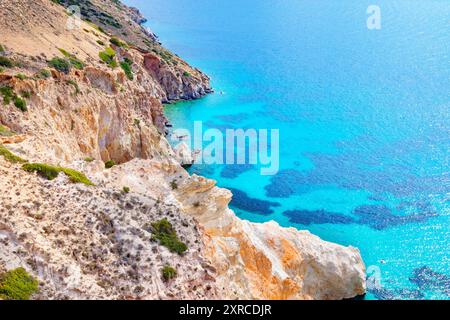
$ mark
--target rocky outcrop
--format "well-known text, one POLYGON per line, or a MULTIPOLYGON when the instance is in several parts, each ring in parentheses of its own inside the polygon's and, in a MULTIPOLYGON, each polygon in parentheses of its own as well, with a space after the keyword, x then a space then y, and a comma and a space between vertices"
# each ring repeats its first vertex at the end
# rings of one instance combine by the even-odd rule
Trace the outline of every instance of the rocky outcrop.
POLYGON ((176 146, 174 148, 175 156, 181 165, 185 167, 192 166, 194 162, 194 159, 193 152, 185 142, 181 142, 176 146))
POLYGON ((365 293, 365 267, 357 248, 339 246, 322 240, 306 231, 299 231, 293 228, 283 228, 274 222, 262 224, 245 221, 238 218, 228 207, 232 195, 229 191, 215 187, 215 181, 195 176, 186 179, 177 190, 176 197, 181 203, 184 211, 196 217, 205 228, 210 259, 217 270, 217 280, 224 296, 230 299, 338 299, 349 298, 365 293))

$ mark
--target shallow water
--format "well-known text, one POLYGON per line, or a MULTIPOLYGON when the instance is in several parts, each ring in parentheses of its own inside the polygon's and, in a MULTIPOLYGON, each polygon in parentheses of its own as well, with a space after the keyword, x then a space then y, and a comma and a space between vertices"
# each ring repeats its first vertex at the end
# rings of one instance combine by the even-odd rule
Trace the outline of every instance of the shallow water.
POLYGON ((290 1, 226 0, 164 0, 127 0, 126 3, 139 7, 149 19, 148 26, 159 35, 164 45, 210 75, 216 93, 197 101, 180 103, 166 107, 167 114, 176 128, 191 128, 193 121, 200 120, 209 128, 279 128, 281 172, 274 176, 261 176, 256 166, 194 166, 191 171, 216 179, 219 185, 234 190, 233 208, 240 217, 253 221, 277 220, 281 225, 307 229, 326 240, 359 248, 371 274, 380 274, 381 288, 371 288, 366 299, 450 299, 450 171, 449 167, 450 133, 450 36, 449 29, 450 3, 443 1, 377 1, 381 8, 382 30, 368 30, 366 25, 368 1, 352 0, 290 1))

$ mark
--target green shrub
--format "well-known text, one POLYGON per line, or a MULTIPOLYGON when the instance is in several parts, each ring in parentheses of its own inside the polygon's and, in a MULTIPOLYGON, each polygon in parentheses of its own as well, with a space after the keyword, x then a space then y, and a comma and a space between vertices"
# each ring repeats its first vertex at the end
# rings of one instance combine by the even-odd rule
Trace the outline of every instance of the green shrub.
POLYGON ((85 67, 85 64, 79 59, 74 55, 70 53, 63 49, 59 48, 59 50, 65 57, 69 59, 70 64, 76 69, 81 70, 85 67))
POLYGON ((49 180, 53 180, 54 179, 59 175, 60 171, 58 167, 51 166, 51 165, 35 163, 30 163, 22 166, 22 169, 28 172, 36 172, 41 176, 49 180))
POLYGON ((0 53, 4 53, 5 49, 4 48, 0 43, 0 53))
POLYGON ((60 167, 59 169, 70 178, 68 179, 73 183, 81 183, 90 186, 94 186, 94 183, 93 183, 82 173, 72 169, 68 168, 60 167))
POLYGON ((102 50, 99 54, 100 59, 105 63, 112 68, 116 68, 117 67, 116 54, 114 50, 112 48, 108 47, 103 52, 102 50))
POLYGON ((168 281, 176 277, 177 273, 176 269, 170 266, 165 266, 162 270, 162 275, 165 281, 168 281))
POLYGON ((6 86, 2 86, 4 87, 0 87, 0 93, 3 97, 3 103, 6 105, 10 104, 11 101, 13 101, 15 106, 24 112, 27 111, 27 105, 25 100, 15 94, 14 90, 10 87, 6 86))
POLYGON ((27 76, 22 73, 19 73, 15 75, 15 77, 21 80, 23 80, 27 79, 27 76))
POLYGON ((125 48, 126 47, 127 47, 126 43, 123 42, 116 37, 112 37, 110 40, 110 43, 116 46, 125 48))
POLYGON ((191 77, 191 74, 189 72, 185 71, 183 72, 183 76, 187 77, 191 77))
POLYGON ((3 103, 6 105, 8 105, 15 96, 16 96, 12 88, 8 86, 2 86, 4 87, 0 87, 0 93, 3 97, 3 103))
POLYGON ((0 66, 8 68, 10 68, 14 66, 14 62, 10 59, 6 57, 0 56, 0 66))
POLYGON ((0 143, 0 156, 3 156, 5 159, 6 160, 12 163, 25 163, 28 162, 24 159, 20 157, 15 155, 2 145, 0 143))
POLYGON ((188 248, 184 243, 179 240, 176 232, 169 221, 165 218, 161 220, 151 224, 152 228, 153 235, 151 239, 158 240, 161 245, 166 247, 172 252, 180 254, 184 253, 188 248))
POLYGON ((173 182, 172 180, 170 184, 172 189, 173 190, 174 190, 178 189, 178 185, 176 181, 177 180, 173 180, 173 182))
POLYGON ((57 70, 66 74, 67 74, 70 72, 71 66, 70 62, 67 60, 62 58, 56 57, 49 61, 49 66, 57 70))
POLYGON ((41 70, 35 75, 39 78, 46 79, 50 77, 51 77, 51 73, 50 71, 46 69, 43 69, 41 70))
POLYGON ((108 169, 109 169, 116 165, 115 161, 111 160, 109 160, 105 162, 105 168, 108 169))
POLYGON ((132 64, 131 60, 125 59, 125 61, 121 62, 120 65, 129 80, 133 80, 134 78, 134 77, 131 66, 132 64))
POLYGON ((0 73, 3 73, 5 69, 2 67, 0 67, 0 73))
POLYGON ((129 193, 130 192, 130 188, 125 186, 124 188, 123 186, 123 192, 125 193, 129 193))
POLYGON ((88 162, 93 162, 95 159, 91 157, 87 157, 83 159, 85 160, 83 161, 88 162))
POLYGON ((80 91, 79 86, 77 82, 73 80, 67 80, 66 83, 73 86, 75 90, 75 93, 76 95, 80 93, 80 91))
POLYGON ((96 41, 99 45, 104 46, 105 44, 103 41, 99 40, 96 41))
POLYGON ((75 170, 69 168, 59 167, 54 166, 45 164, 37 163, 31 163, 22 165, 22 169, 28 172, 36 172, 41 176, 49 180, 53 180, 58 176, 60 172, 63 172, 69 179, 72 183, 81 183, 90 186, 94 185, 84 174, 75 170))
POLYGON ((22 268, 16 268, 18 269, 11 270, 5 273, 0 276, 0 298, 7 300, 29 300, 32 294, 37 293, 39 284, 38 281, 22 268))
POLYGON ((27 105, 25 100, 17 96, 15 97, 14 98, 14 105, 19 109, 24 112, 25 112, 29 109, 27 109, 27 105))
POLYGON ((31 98, 31 92, 27 91, 21 91, 20 94, 23 98, 27 99, 31 98))

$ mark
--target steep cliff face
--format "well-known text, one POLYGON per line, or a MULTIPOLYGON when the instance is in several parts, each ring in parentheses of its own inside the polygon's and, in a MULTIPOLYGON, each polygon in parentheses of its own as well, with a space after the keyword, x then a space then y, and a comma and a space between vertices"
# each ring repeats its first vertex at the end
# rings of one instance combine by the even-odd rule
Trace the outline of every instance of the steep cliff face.
MULTIPOLYGON (((307 232, 282 228, 275 223, 259 224, 239 220, 228 207, 232 194, 227 190, 217 188, 214 181, 188 174, 180 165, 179 158, 186 158, 185 151, 173 151, 164 136, 166 123, 161 103, 172 100, 196 98, 210 92, 209 78, 160 46, 154 35, 139 25, 143 18, 138 11, 106 0, 79 1, 83 16, 102 27, 83 21, 78 29, 66 29, 68 16, 64 7, 49 0, 0 0, 0 64, 0 89, 4 104, 0 110, 0 142, 2 147, 29 161, 68 167, 84 173, 95 185, 74 184, 62 173, 52 182, 21 169, 21 165, 0 154, 0 272, 22 266, 40 280, 40 292, 33 298, 185 299, 341 299, 363 294, 365 290, 364 266, 358 250, 325 242, 307 232), (152 224, 166 217, 183 243, 187 245, 187 251, 181 254, 174 253, 156 240, 152 224), (165 279, 161 272, 167 265, 178 270, 175 279, 165 279), (118 165, 106 170, 104 162, 113 159, 118 165)), ((61 1, 66 7, 73 2, 61 1)))
POLYGON ((365 268, 360 256, 359 250, 351 247, 347 248, 324 241, 306 231, 299 231, 293 228, 283 228, 274 222, 262 224, 240 220, 228 207, 232 195, 228 190, 217 188, 214 181, 196 175, 187 178, 176 191, 176 196, 184 211, 197 218, 201 225, 205 226, 209 254, 217 271, 218 286, 223 290, 222 295, 230 299, 342 299, 365 293, 365 268))

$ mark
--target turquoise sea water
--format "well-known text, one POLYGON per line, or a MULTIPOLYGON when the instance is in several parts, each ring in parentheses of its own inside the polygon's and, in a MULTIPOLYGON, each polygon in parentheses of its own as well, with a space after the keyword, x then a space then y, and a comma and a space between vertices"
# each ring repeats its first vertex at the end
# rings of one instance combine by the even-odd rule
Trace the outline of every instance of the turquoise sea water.
POLYGON ((281 171, 275 176, 262 176, 255 166, 193 166, 192 171, 217 180, 219 185, 234 190, 232 207, 240 217, 253 221, 277 220, 281 225, 306 229, 326 240, 359 247, 370 274, 380 274, 381 288, 371 288, 366 299, 450 299, 450 29, 450 5, 448 1, 378 0, 382 17, 382 30, 367 30, 367 7, 374 1, 354 0, 285 0, 196 0, 128 0, 124 3, 139 7, 149 20, 148 25, 160 38, 164 45, 211 76, 216 93, 197 101, 180 103, 166 107, 167 114, 176 128, 191 128, 193 121, 200 120, 209 128, 279 128, 281 171))

